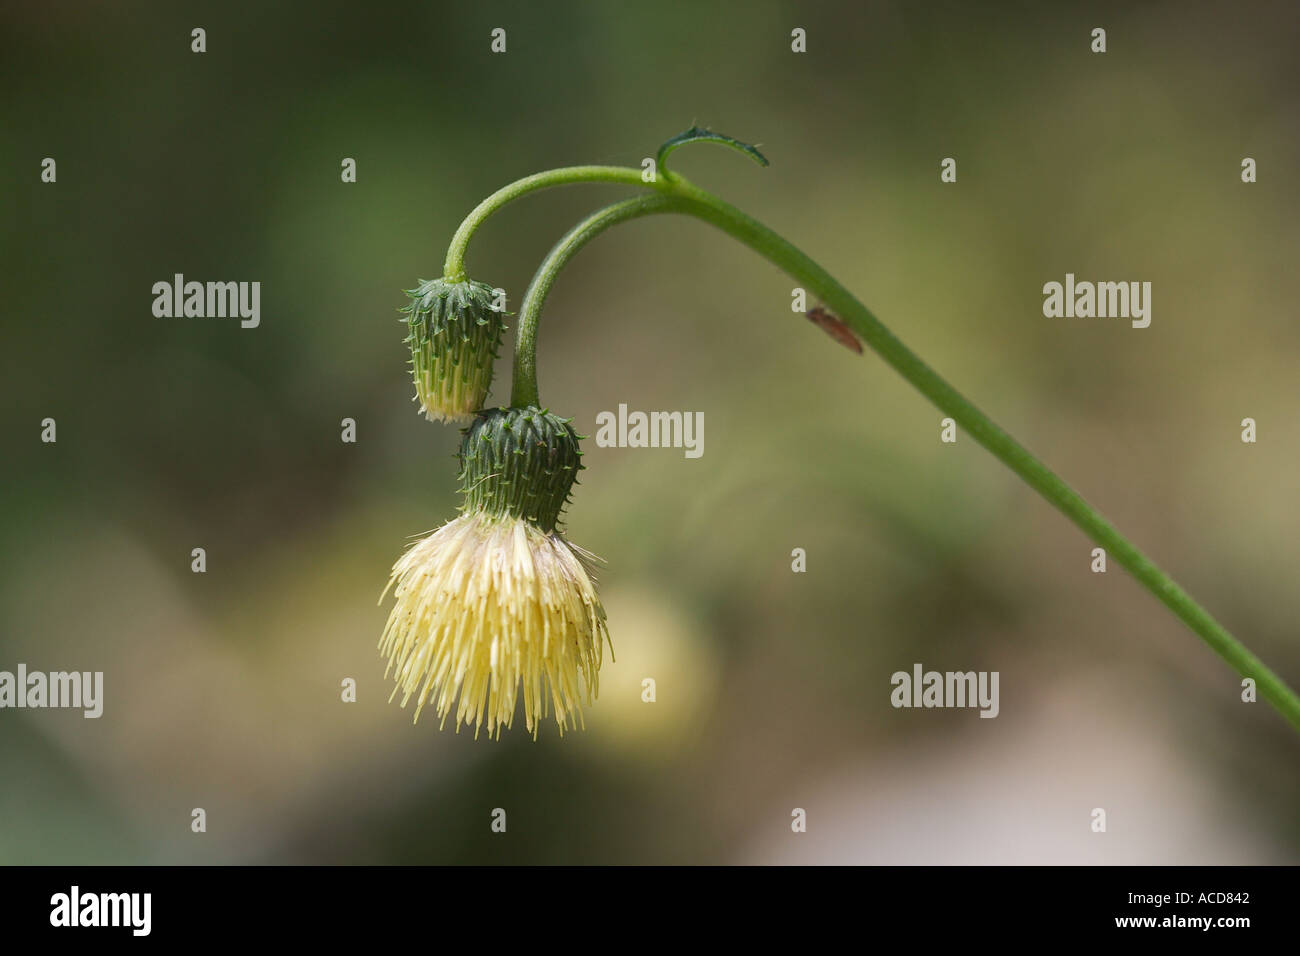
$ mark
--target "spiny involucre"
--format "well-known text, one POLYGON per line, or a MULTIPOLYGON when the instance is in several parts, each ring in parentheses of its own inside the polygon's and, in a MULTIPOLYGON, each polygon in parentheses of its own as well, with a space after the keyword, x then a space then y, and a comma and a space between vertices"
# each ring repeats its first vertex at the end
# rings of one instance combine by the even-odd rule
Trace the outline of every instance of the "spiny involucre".
POLYGON ((433 705, 443 726, 452 715, 455 727, 473 724, 476 735, 485 724, 490 737, 511 725, 520 697, 527 729, 536 737, 541 719, 552 711, 560 731, 583 725, 582 704, 595 701, 604 645, 609 642, 605 613, 595 589, 592 555, 568 541, 557 525, 580 466, 579 440, 568 421, 532 406, 481 411, 465 432, 461 446, 463 513, 414 545, 395 563, 389 584, 397 598, 379 645, 405 704, 416 699, 415 720, 427 703, 433 705))

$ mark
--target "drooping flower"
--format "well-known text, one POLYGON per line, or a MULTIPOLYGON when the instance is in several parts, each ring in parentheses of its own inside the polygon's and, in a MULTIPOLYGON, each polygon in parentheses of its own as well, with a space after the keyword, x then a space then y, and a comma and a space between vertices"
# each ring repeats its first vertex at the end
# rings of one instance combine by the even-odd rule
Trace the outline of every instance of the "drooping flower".
POLYGON ((422 280, 418 288, 406 292, 412 301, 400 311, 405 313, 416 398, 428 419, 456 423, 468 423, 486 401, 492 378, 493 366, 505 328, 503 307, 499 306, 495 290, 486 284, 469 280, 451 281, 440 279, 422 280))
POLYGON ((433 706, 443 726, 451 716, 454 726, 473 724, 476 736, 484 725, 491 736, 510 726, 521 699, 526 727, 536 737, 541 719, 552 711, 560 730, 583 725, 582 704, 594 702, 607 632, 605 613, 594 587, 592 555, 568 541, 557 525, 580 466, 579 438, 567 421, 536 407, 483 410, 465 432, 460 449, 463 514, 416 543, 395 563, 389 584, 397 598, 379 645, 404 706, 414 697, 416 721, 425 705, 433 706))

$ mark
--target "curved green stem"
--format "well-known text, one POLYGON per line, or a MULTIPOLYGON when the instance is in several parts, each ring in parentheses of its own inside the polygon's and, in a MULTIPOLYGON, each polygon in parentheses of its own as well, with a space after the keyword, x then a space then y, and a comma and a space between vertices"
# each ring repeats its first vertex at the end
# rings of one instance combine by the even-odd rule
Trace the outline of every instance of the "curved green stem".
POLYGON ((603 208, 575 225, 551 250, 534 275, 525 294, 518 316, 512 387, 511 405, 518 408, 539 403, 536 367, 537 333, 542 307, 558 274, 578 251, 602 232, 619 223, 650 214, 685 210, 683 201, 671 196, 655 194, 628 199, 603 208))
POLYGON ((777 234, 729 204, 687 184, 681 185, 694 196, 685 210, 718 227, 750 247, 800 281, 911 384, 1104 549, 1242 676, 1254 679, 1260 694, 1300 731, 1300 698, 1283 680, 1231 634, 1169 576, 1110 524, 1106 518, 1065 482, 948 383, 897 338, 873 314, 823 268, 777 234))
POLYGON ((625 167, 589 165, 561 168, 542 172, 523 178, 504 187, 483 200, 463 221, 454 235, 448 249, 444 267, 444 278, 450 281, 461 281, 465 279, 464 259, 469 240, 482 223, 496 211, 511 201, 539 190, 556 186, 580 183, 613 183, 654 188, 660 184, 643 182, 641 170, 625 167))
MULTIPOLYGON (((662 195, 621 202, 598 212, 570 231, 552 251, 528 289, 519 330, 513 400, 537 403, 535 368, 536 333, 541 308, 558 272, 584 244, 614 224, 654 212, 683 212, 712 224, 768 259, 807 288, 907 381, 1095 541, 1243 677, 1254 678, 1259 693, 1300 730, 1300 697, 1074 490, 912 352, 834 277, 791 243, 740 210, 682 178, 662 171, 660 182, 652 185, 662 195)), ((468 238, 482 220, 511 199, 549 185, 585 181, 644 184, 636 170, 607 167, 574 167, 531 176, 496 193, 476 209, 457 233, 448 256, 448 276, 459 270, 468 238)))

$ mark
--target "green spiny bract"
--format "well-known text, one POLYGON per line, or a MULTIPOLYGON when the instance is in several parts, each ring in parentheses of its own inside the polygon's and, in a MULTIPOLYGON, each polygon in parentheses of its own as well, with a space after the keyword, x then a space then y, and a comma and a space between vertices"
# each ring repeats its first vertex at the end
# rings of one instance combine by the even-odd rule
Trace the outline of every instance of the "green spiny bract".
POLYGON ((461 511, 519 518, 532 522, 546 532, 554 531, 578 473, 582 468, 579 438, 569 421, 535 407, 481 410, 473 423, 465 430, 460 450, 462 494, 466 497, 461 511))
POLYGON ((411 364, 417 399, 429 420, 466 423, 485 404, 492 378, 493 366, 505 328, 504 311, 494 308, 497 292, 487 284, 470 280, 456 281, 422 280, 418 288, 406 292, 412 301, 402 310, 408 329, 407 343, 411 351, 411 364))

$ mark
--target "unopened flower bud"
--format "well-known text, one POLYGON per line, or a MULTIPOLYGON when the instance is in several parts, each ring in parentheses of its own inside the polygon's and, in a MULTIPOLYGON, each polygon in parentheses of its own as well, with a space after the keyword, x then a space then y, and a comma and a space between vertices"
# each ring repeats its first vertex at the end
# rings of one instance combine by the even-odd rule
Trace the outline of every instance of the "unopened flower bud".
POLYGON ((416 398, 429 420, 458 423, 468 422, 485 403, 492 380, 493 366, 505 327, 503 309, 496 307, 496 291, 488 285, 470 280, 454 281, 435 279, 421 282, 418 288, 406 291, 411 301, 402 311, 406 317, 416 398))

